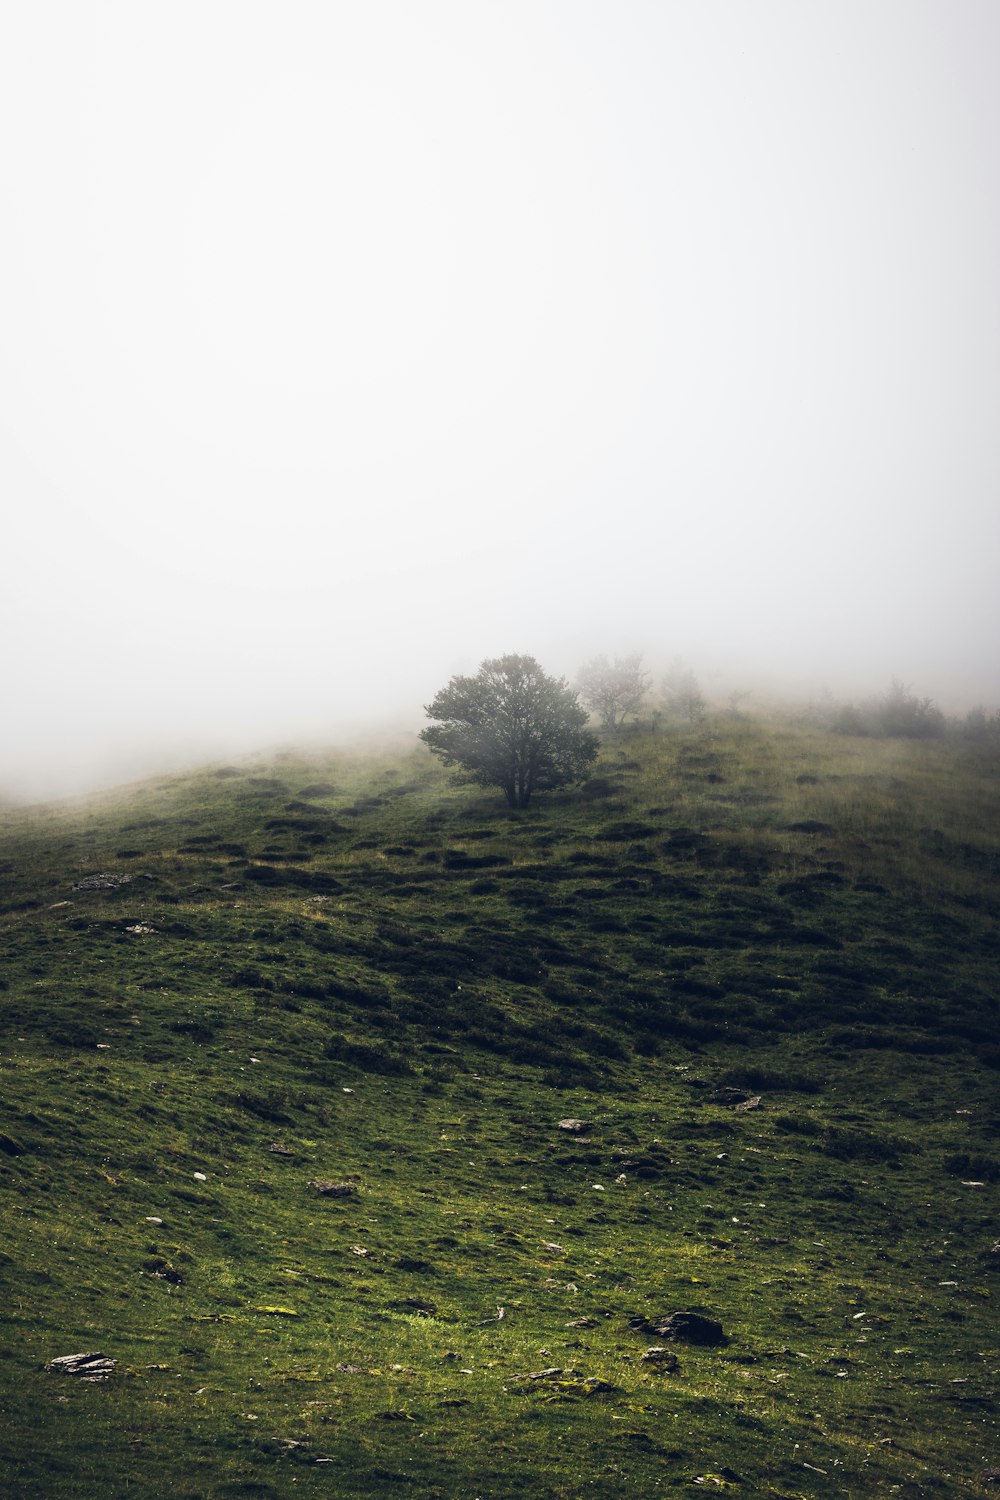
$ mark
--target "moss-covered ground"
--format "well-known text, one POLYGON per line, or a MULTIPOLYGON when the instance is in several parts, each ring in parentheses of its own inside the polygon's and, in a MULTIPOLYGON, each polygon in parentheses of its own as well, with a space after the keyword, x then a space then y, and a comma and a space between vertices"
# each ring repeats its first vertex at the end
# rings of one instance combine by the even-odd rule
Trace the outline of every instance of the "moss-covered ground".
POLYGON ((91 801, 0 814, 0 1490, 36 1500, 106 1496, 159 1500, 411 1494, 453 1500, 618 1496, 725 1490, 746 1496, 986 1496, 999 1466, 1000 1074, 1000 776, 996 759, 943 744, 844 739, 792 724, 733 719, 609 742, 589 783, 509 816, 499 796, 453 786, 423 751, 297 757, 211 768, 91 801), (677 1369, 646 1359, 658 1320, 684 1309, 721 1321, 725 1344, 672 1343, 677 1369), (86 1349, 117 1361, 110 1379, 93 1384, 45 1369, 52 1358, 86 1349))

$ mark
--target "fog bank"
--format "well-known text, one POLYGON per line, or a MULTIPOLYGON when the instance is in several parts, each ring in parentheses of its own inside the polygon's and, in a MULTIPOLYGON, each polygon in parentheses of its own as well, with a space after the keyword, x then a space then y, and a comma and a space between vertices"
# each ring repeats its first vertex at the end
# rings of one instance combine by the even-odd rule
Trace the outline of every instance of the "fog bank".
POLYGON ((0 421, 2 718, 0 790, 36 798, 262 745, 420 723, 420 707, 452 673, 516 649, 569 676, 592 654, 643 650, 653 664, 683 656, 704 682, 864 695, 899 677, 949 709, 999 703, 1000 313, 998 182, 1000 10, 986 2, 609 4, 602 0, 449 0, 136 6, 120 0, 39 1, 0 18, 0 421))

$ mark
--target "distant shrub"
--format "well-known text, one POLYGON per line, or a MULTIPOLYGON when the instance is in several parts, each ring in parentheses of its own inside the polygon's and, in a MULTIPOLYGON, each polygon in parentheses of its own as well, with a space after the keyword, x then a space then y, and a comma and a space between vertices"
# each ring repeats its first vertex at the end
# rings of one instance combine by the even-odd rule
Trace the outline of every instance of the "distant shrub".
POLYGON ((912 693, 909 687, 894 678, 889 688, 883 695, 855 704, 844 705, 836 714, 831 726, 835 732, 857 736, 923 738, 939 737, 945 732, 946 724, 944 716, 930 698, 919 698, 912 693))

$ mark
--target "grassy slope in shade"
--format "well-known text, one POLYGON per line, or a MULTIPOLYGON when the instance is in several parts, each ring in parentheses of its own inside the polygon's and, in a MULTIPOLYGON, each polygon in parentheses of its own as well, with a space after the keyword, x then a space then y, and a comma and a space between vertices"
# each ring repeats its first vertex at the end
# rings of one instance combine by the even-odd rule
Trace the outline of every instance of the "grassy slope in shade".
POLYGON ((510 817, 498 797, 454 787, 427 757, 285 759, 173 779, 90 804, 2 815, 2 991, 0 1489, 15 1497, 328 1497, 400 1494, 491 1500, 727 1491, 748 1496, 985 1496, 1000 1461, 997 1421, 1000 1134, 997 763, 941 745, 835 739, 801 727, 737 720, 609 744, 591 782, 510 817), (719 1348, 674 1344, 675 1371, 642 1357, 664 1339, 641 1327, 680 1309, 720 1319, 729 1341, 719 1348), (53 1356, 97 1349, 118 1362, 112 1379, 95 1385, 45 1371, 53 1356), (113 890, 76 888, 93 874, 131 877, 113 890), (322 1196, 315 1181, 348 1184, 352 1192, 322 1196), (558 1127, 565 1116, 589 1122, 577 1136, 558 1127))

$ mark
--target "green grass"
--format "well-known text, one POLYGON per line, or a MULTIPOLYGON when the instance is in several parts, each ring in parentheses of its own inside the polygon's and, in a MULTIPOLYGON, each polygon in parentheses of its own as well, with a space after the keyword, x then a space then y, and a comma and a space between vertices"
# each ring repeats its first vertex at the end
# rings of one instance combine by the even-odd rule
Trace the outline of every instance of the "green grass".
POLYGON ((3 1492, 20 1497, 484 1496, 589 1497, 728 1490, 746 1495, 985 1496, 997 1458, 997 1201, 1000 1179, 997 760, 937 743, 850 740, 791 723, 734 720, 608 742, 591 782, 510 816, 499 797, 454 787, 423 752, 279 759, 166 779, 89 803, 1 814, 0 1261, 4 1286, 0 1371, 3 1492), (680 1369, 660 1374, 642 1354, 662 1339, 638 1325, 687 1308, 721 1320, 729 1341, 719 1348, 676 1345, 680 1369), (93 1386, 45 1371, 50 1358, 86 1348, 117 1360, 114 1377, 93 1386), (112 890, 75 888, 96 874, 131 877, 112 890), (313 1181, 347 1182, 353 1193, 322 1197, 313 1181), (564 1116, 591 1122, 581 1137, 558 1128, 564 1116))

